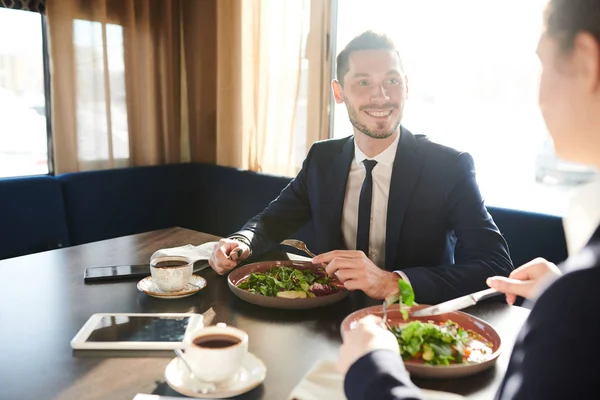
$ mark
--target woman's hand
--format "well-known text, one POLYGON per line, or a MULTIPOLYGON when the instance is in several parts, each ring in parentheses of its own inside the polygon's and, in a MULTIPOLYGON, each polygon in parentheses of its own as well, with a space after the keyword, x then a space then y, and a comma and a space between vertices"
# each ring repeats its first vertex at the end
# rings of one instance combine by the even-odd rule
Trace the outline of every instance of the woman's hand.
POLYGON ((399 355, 399 346, 396 338, 385 326, 382 319, 373 315, 369 315, 358 321, 356 327, 345 333, 342 346, 340 347, 337 368, 344 376, 353 363, 366 354, 372 351, 383 349, 390 350, 399 355))
POLYGON ((499 276, 492 277, 487 279, 488 286, 506 294, 507 303, 513 305, 517 296, 521 296, 525 298, 531 298, 535 292, 540 281, 548 279, 552 276, 561 276, 562 274, 556 265, 542 258, 537 258, 514 270, 508 278, 499 276))

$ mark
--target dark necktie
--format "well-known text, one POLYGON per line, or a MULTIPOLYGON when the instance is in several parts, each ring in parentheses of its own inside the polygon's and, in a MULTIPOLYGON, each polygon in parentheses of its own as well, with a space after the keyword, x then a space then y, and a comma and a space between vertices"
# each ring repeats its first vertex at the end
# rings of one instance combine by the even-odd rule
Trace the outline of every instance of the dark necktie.
POLYGON ((378 162, 374 160, 365 160, 363 161, 366 171, 366 175, 361 190, 359 200, 358 222, 356 248, 363 251, 369 257, 369 243, 370 231, 371 215, 372 195, 373 183, 372 170, 378 162))

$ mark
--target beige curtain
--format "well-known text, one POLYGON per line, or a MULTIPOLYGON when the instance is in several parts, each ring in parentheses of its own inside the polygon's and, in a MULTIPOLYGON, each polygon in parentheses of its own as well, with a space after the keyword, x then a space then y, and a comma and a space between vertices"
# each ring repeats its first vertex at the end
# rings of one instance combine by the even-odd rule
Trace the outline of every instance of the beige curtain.
POLYGON ((56 173, 141 165, 151 165, 191 161, 215 162, 216 90, 215 47, 213 43, 216 31, 216 0, 93 0, 49 0, 47 5, 53 97, 53 134, 56 173))
POLYGON ((217 81, 217 160, 219 164, 282 175, 294 175, 296 171, 294 163, 294 122, 297 102, 302 52, 303 23, 301 17, 305 3, 301 1, 263 0, 219 0, 217 4, 218 71, 217 81))

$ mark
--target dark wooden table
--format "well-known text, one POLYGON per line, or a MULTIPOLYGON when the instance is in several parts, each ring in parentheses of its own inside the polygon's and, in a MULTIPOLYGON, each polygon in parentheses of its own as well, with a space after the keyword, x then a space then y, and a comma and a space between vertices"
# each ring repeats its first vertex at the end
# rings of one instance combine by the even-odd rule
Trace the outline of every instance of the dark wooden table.
MULTIPOLYGON (((225 322, 249 332, 249 349, 264 361, 268 369, 265 384, 238 398, 252 399, 285 400, 293 388, 319 358, 335 359, 341 338, 339 329, 342 319, 352 311, 376 303, 360 293, 354 293, 339 303, 322 309, 293 311, 266 309, 241 301, 230 292, 225 277, 218 276, 210 268, 199 273, 209 281, 207 287, 196 295, 178 300, 163 300, 150 297, 136 290, 136 280, 116 283, 83 284, 84 268, 95 266, 147 263, 151 254, 157 249, 187 244, 196 244, 218 239, 213 236, 180 228, 172 228, 56 250, 0 261, 0 399, 132 399, 136 393, 150 393, 178 396, 164 381, 164 369, 174 355, 169 352, 72 351, 69 341, 92 314, 102 312, 204 312, 211 306, 216 312, 215 322, 225 322)), ((486 303, 465 310, 493 324, 503 339, 504 352, 495 367, 476 376, 457 380, 435 381, 415 381, 421 387, 459 393, 473 399, 491 399, 506 368, 510 351, 517 333, 528 314, 528 310, 499 303, 486 303)))

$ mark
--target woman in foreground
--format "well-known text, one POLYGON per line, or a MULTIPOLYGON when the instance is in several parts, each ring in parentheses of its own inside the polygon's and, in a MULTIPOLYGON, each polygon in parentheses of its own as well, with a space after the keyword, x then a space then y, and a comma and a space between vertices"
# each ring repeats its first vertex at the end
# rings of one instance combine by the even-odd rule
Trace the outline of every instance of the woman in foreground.
MULTIPOLYGON (((543 259, 537 259, 518 268, 507 278, 495 277, 488 279, 488 284, 506 294, 508 303, 512 304, 518 294, 536 302, 517 339, 506 374, 497 394, 497 399, 571 399, 597 398, 600 391, 600 230, 598 227, 585 248, 578 254, 568 259, 561 268, 563 276, 556 266, 543 259)), ((545 16, 545 29, 539 41, 538 53, 543 69, 539 92, 539 104, 559 158, 597 166, 600 171, 600 0, 550 0, 545 16)), ((345 392, 348 399, 422 399, 420 392, 411 381, 398 354, 398 344, 393 334, 382 328, 381 319, 369 317, 360 321, 357 328, 347 334, 340 350, 339 368, 345 375, 345 392)))

